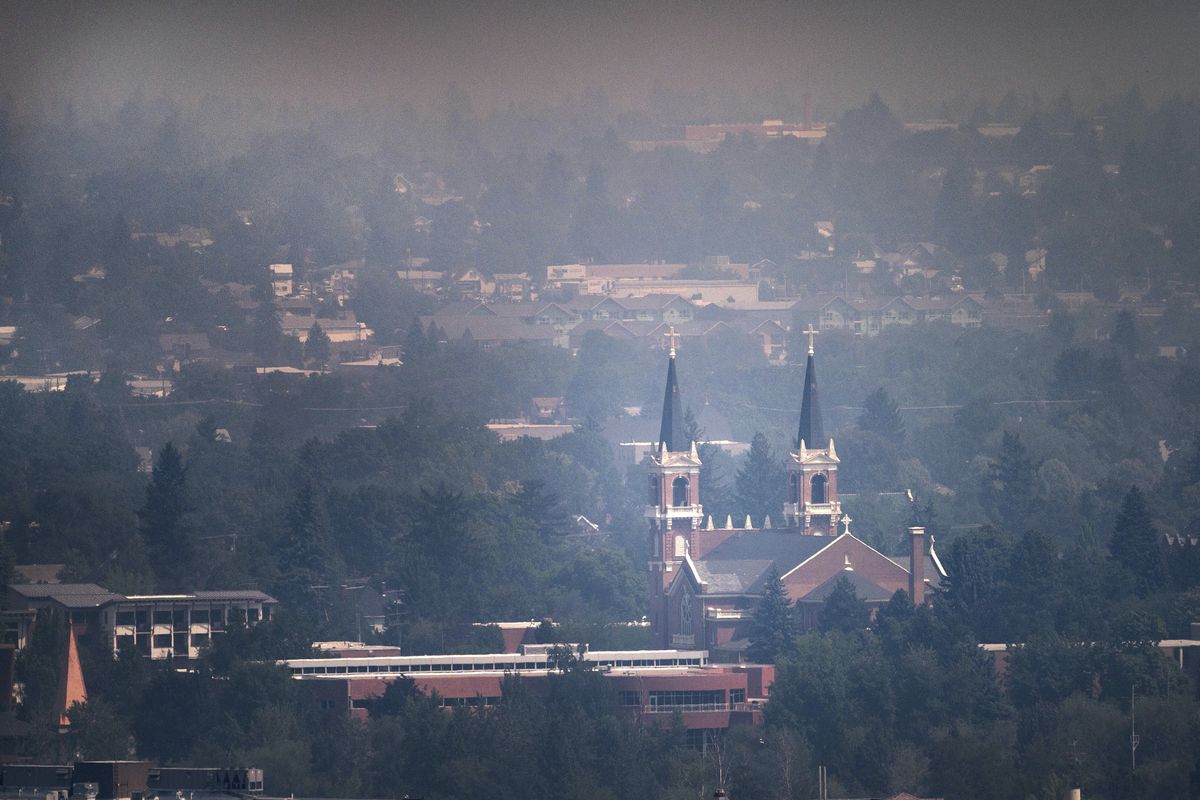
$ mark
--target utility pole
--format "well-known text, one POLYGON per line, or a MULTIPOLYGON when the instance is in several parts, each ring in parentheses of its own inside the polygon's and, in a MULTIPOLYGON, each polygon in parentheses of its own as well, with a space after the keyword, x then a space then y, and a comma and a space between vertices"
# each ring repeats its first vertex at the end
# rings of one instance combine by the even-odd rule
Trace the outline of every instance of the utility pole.
POLYGON ((1130 708, 1131 714, 1131 733, 1130 737, 1131 759, 1131 772, 1136 774, 1136 751, 1141 739, 1136 732, 1136 713, 1135 709, 1136 683, 1131 688, 1131 704, 1130 708))

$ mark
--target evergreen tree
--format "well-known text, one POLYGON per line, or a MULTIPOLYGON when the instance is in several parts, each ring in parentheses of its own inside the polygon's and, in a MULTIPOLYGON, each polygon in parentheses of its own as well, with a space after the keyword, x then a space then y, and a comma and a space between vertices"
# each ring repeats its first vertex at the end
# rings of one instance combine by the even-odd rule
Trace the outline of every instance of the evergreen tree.
POLYGON ((255 312, 253 322, 253 351, 265 363, 275 363, 279 358, 281 350, 283 334, 277 310, 271 301, 262 301, 255 312))
POLYGON ((772 566, 765 580, 763 591, 752 621, 751 644, 747 654, 754 662, 773 663, 792 652, 796 630, 794 615, 782 581, 776 568, 772 566))
POLYGON ((286 534, 278 553, 280 598, 298 604, 311 604, 331 573, 329 566, 329 520, 323 499, 311 483, 306 482, 301 488, 289 512, 286 534))
POLYGON ((684 423, 684 435, 685 441, 697 443, 697 449, 701 462, 700 474, 701 500, 706 513, 716 519, 722 519, 738 510, 735 506, 732 489, 729 484, 728 476, 731 459, 718 445, 700 443, 706 438, 706 432, 700 427, 690 405, 685 412, 684 423))
POLYGON ((775 459, 765 436, 761 433, 755 433, 744 466, 737 474, 735 482, 735 494, 739 509, 750 515, 756 524, 762 524, 764 517, 770 515, 775 520, 780 520, 786 489, 785 469, 775 459))
POLYGON ((1110 553, 1134 578, 1135 591, 1142 597, 1160 590, 1166 586, 1166 566, 1159 534, 1151 519, 1143 494, 1137 487, 1133 486, 1126 495, 1116 519, 1113 536, 1110 542, 1110 553))
POLYGON ((308 333, 304 346, 304 361, 319 367, 327 366, 331 356, 331 342, 329 336, 315 320, 308 333))
POLYGON ((994 520, 1011 530, 1019 530, 1028 523, 1031 512, 1037 505, 1040 483, 1037 479, 1037 467, 1018 434, 1006 431, 1003 435, 999 455, 990 468, 990 481, 986 490, 985 504, 991 512, 994 520))
POLYGON ((190 519, 193 509, 188 498, 185 468, 181 454, 169 441, 160 452, 147 490, 145 503, 139 512, 141 532, 146 543, 153 568, 163 589, 172 590, 186 589, 194 576, 195 556, 190 519))
POLYGON ((862 630, 870 623, 870 613, 864 602, 858 598, 856 590, 844 573, 838 578, 832 590, 823 603, 819 619, 819 626, 822 631, 833 631, 850 632, 862 630))
POLYGON ((880 387, 865 398, 863 411, 858 420, 859 429, 877 434, 898 445, 903 443, 905 435, 904 423, 900 415, 898 406, 884 388, 880 387))
POLYGON ((1139 346, 1139 341, 1134 314, 1128 310, 1122 310, 1115 316, 1112 332, 1110 336, 1110 341, 1123 355, 1131 357, 1136 354, 1139 346))
POLYGON ((39 725, 51 722, 62 670, 65 664, 68 641, 68 627, 65 613, 55 607, 39 609, 36 615, 28 646, 20 653, 16 667, 16 675, 23 688, 20 717, 39 725))

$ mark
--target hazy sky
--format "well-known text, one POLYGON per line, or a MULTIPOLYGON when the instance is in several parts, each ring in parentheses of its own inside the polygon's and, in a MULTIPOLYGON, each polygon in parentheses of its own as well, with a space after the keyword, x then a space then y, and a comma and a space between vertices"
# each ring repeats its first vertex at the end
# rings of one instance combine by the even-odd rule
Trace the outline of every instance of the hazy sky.
POLYGON ((770 89, 782 82, 794 96, 805 90, 829 108, 859 104, 872 89, 899 105, 966 92, 997 97, 1011 87, 1054 96, 1063 89, 1117 91, 1136 83, 1151 97, 1174 91, 1195 92, 1200 82, 1200 2, 971 1, 889 0, 707 2, 703 0, 511 2, 460 2, 256 3, 190 2, 0 3, 0 88, 15 94, 57 94, 79 98, 85 107, 100 100, 118 101, 137 88, 152 98, 166 93, 192 99, 207 93, 346 102, 393 96, 425 101, 455 81, 486 108, 516 100, 548 99, 592 85, 603 88, 617 105, 641 105, 654 86, 717 92, 770 89))

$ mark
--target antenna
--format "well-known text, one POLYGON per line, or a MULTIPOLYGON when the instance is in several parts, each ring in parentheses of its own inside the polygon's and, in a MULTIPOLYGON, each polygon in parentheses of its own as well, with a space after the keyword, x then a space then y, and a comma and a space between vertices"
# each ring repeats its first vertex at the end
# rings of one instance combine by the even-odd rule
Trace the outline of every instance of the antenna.
POLYGON ((1136 688, 1136 684, 1131 686, 1131 704, 1130 708, 1131 714, 1131 731, 1130 738, 1131 760, 1131 772, 1136 773, 1136 751, 1140 743, 1140 737, 1136 732, 1136 712, 1135 708, 1136 688))

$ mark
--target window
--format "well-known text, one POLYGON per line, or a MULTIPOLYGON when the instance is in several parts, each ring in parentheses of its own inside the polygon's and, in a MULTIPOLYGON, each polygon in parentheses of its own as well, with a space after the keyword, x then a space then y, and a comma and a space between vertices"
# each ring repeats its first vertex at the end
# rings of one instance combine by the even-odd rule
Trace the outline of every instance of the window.
POLYGON ((187 607, 176 607, 172 612, 172 620, 173 628, 177 631, 187 629, 189 616, 187 607))
POLYGON ((172 612, 168 609, 155 609, 153 616, 155 625, 172 625, 172 612))
POLYGON ((149 611, 145 609, 138 609, 135 613, 137 632, 141 633, 144 632, 148 633, 150 628, 149 615, 149 611))
POLYGON ((118 611, 116 614, 116 624, 122 626, 135 625, 135 615, 133 611, 118 611))
POLYGON ((652 710, 659 709, 715 710, 725 707, 725 692, 721 690, 697 690, 693 691, 679 690, 649 692, 649 704, 652 710))
POLYGON ((192 624, 208 624, 210 620, 209 609, 193 609, 191 612, 191 620, 192 624))
POLYGON ((689 505, 688 488, 689 484, 687 478, 683 476, 678 476, 672 483, 672 505, 676 507, 681 507, 689 505))
POLYGON ((255 623, 259 622, 260 616, 260 610, 257 608, 248 608, 247 611, 247 618, 248 622, 255 623))
POLYGON ((649 480, 649 494, 648 501, 650 505, 658 505, 660 501, 660 489, 659 478, 656 476, 651 476, 649 480))
POLYGON ((135 640, 133 635, 122 635, 116 637, 116 647, 118 652, 124 651, 134 647, 135 645, 135 640))
POLYGON ((153 636, 153 647, 158 649, 171 648, 172 640, 171 634, 157 634, 153 636))
POLYGON ((190 635, 185 631, 175 633, 173 639, 173 645, 177 655, 188 655, 190 635))
POLYGON ((730 703, 744 703, 746 700, 746 689, 730 689, 730 703))
POLYGON ((825 504, 827 501, 827 494, 826 490, 827 484, 827 480, 825 476, 821 474, 817 474, 812 477, 811 482, 811 503, 816 504, 825 504))
POLYGON ((191 643, 193 647, 200 648, 207 646, 209 642, 209 634, 193 634, 191 638, 191 643))
POLYGON ((622 691, 619 696, 620 700, 619 701, 621 706, 640 706, 641 702, 639 694, 637 691, 622 691))

